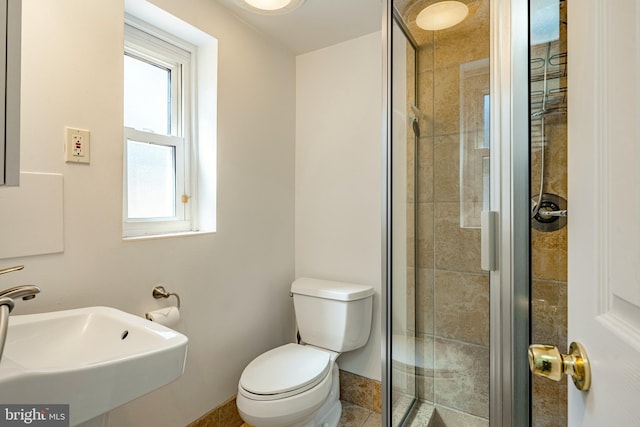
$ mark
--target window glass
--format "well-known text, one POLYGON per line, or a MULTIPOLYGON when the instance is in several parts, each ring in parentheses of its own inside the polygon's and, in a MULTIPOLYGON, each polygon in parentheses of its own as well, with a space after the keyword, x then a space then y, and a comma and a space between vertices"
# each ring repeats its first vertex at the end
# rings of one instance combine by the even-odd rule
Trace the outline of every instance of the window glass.
POLYGON ((215 231, 215 127, 210 125, 211 117, 215 117, 215 111, 217 40, 182 22, 168 27, 186 38, 179 37, 157 26, 157 22, 147 23, 132 15, 125 14, 123 57, 124 88, 123 99, 123 187, 122 236, 126 239, 133 239, 201 231, 215 231), (205 158, 205 165, 201 166, 200 150, 203 148, 214 154, 205 158), (196 93, 200 87, 208 95, 196 103, 196 93), (201 116, 206 118, 208 126, 199 126, 201 116), (197 57, 200 48, 206 56, 200 61, 197 57), (207 220, 199 221, 199 215, 204 211, 207 220), (207 170, 206 176, 199 174, 200 167, 207 170), (202 144, 195 137, 203 137, 202 144), (202 185, 197 181, 204 176, 202 185), (197 189, 207 189, 201 193, 197 189))
POLYGON ((175 147, 140 142, 129 140, 127 144, 128 215, 130 219, 141 218, 169 218, 176 216, 176 187, 175 164, 175 147))
POLYGON ((124 55, 125 76, 124 83, 124 126, 158 134, 171 135, 171 74, 170 70, 128 55, 124 55))

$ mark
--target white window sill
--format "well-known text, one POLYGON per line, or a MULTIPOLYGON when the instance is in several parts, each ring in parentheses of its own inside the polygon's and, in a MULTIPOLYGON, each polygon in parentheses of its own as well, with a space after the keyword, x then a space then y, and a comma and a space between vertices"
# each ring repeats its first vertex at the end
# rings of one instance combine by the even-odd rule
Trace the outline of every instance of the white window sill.
POLYGON ((125 242, 141 241, 172 238, 177 238, 194 236, 211 235, 215 234, 215 231, 190 231, 188 232, 168 233, 164 234, 124 237, 121 239, 125 242))

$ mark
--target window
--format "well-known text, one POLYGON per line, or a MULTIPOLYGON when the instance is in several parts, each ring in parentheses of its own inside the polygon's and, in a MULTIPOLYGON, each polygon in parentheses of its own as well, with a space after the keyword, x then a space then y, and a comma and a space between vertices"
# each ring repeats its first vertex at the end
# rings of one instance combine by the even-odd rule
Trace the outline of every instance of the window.
POLYGON ((151 26, 146 27, 136 20, 135 25, 125 24, 124 73, 124 168, 123 237, 177 233, 194 230, 194 199, 192 195, 195 185, 191 166, 196 162, 192 128, 195 129, 195 114, 191 100, 195 98, 191 81, 196 48, 151 26))
POLYGON ((489 137, 490 123, 490 99, 489 58, 460 64, 459 70, 460 151, 460 226, 464 228, 479 228, 482 210, 488 210, 490 191, 490 141, 489 137))

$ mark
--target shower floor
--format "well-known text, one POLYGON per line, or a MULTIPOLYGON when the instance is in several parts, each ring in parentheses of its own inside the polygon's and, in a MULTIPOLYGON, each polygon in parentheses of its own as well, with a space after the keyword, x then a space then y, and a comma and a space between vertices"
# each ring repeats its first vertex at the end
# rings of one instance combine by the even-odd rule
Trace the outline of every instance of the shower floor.
MULTIPOLYGON (((489 427, 488 420, 460 412, 456 410, 438 405, 436 408, 433 403, 424 401, 418 401, 409 415, 403 427, 489 427)), ((397 426, 401 418, 408 408, 408 403, 404 412, 394 412, 393 426, 397 426), (395 417, 399 418, 396 421, 395 417)), ((403 408, 397 407, 398 411, 403 408)))

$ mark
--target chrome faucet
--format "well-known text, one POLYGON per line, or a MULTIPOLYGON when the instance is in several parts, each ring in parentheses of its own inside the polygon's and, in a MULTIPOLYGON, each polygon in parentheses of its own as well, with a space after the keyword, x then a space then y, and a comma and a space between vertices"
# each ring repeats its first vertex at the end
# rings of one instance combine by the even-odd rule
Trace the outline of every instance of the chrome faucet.
MULTIPOLYGON (((10 313, 14 307, 14 299, 21 298, 24 300, 29 300, 34 298, 40 291, 40 287, 29 285, 21 285, 19 286, 13 287, 0 291, 0 362, 2 356, 7 334, 9 318, 10 313)), ((21 265, 2 269, 0 269, 0 274, 3 274, 21 270, 25 267, 21 265)))
POLYGON ((14 299, 21 298, 26 301, 35 298, 36 294, 40 293, 40 289, 38 286, 28 285, 21 285, 14 287, 10 288, 0 291, 0 302, 2 298, 7 298, 14 299))

